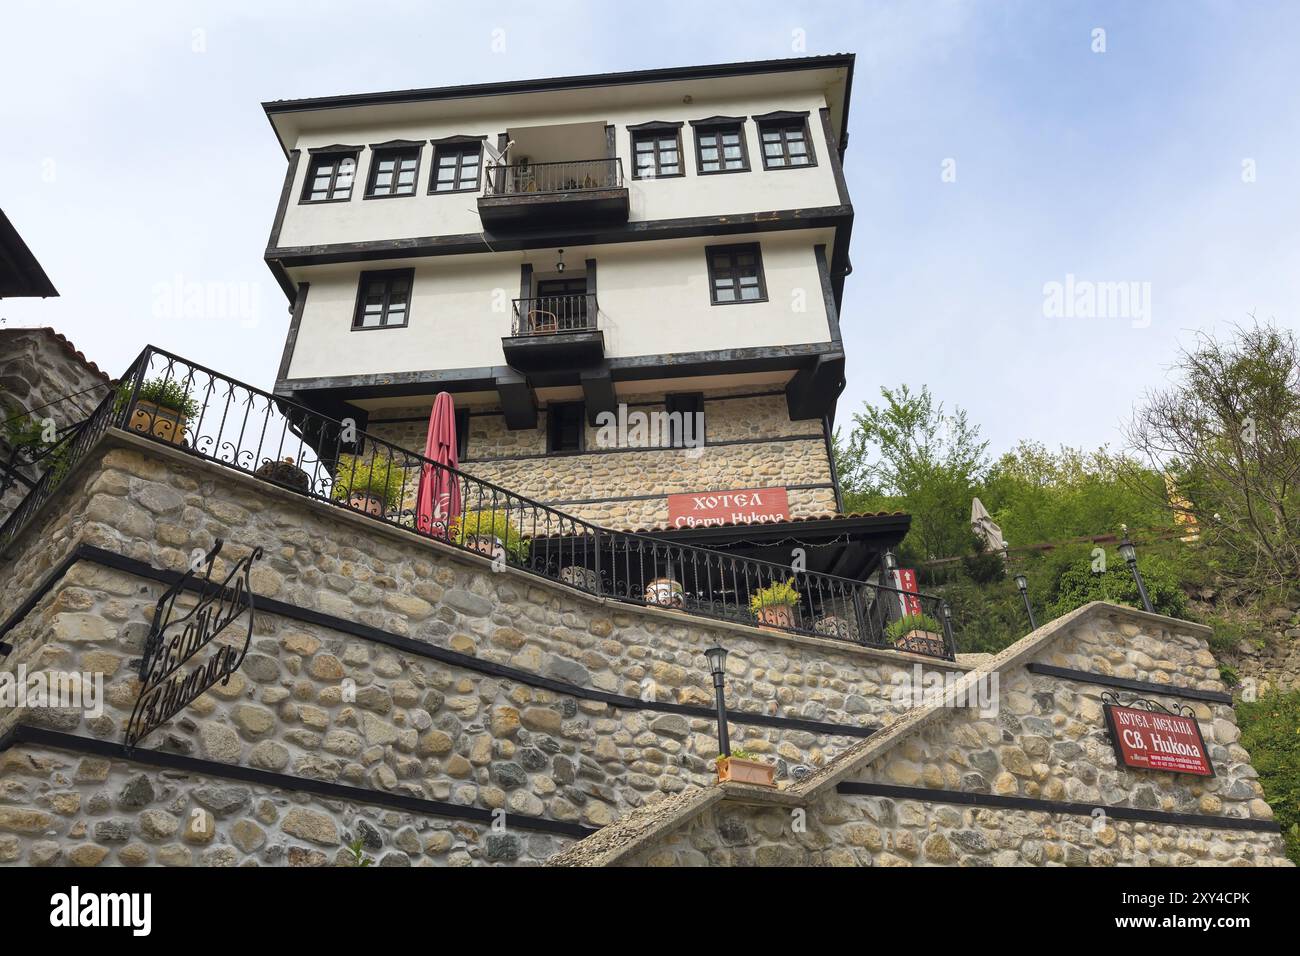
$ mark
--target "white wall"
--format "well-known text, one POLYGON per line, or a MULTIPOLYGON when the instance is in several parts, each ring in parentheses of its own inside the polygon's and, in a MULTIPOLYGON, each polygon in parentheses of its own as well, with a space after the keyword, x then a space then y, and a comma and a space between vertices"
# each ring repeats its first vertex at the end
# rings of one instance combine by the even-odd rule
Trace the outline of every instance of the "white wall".
POLYGON ((423 149, 415 197, 363 200, 372 152, 367 148, 362 152, 351 201, 345 203, 299 204, 299 199, 310 164, 308 149, 337 143, 365 145, 396 139, 426 140, 455 135, 486 135, 494 146, 499 133, 511 128, 598 121, 616 126, 616 148, 630 193, 630 219, 640 221, 838 205, 839 199, 818 110, 827 104, 821 93, 797 92, 760 98, 696 99, 689 105, 678 101, 582 111, 535 112, 470 119, 436 118, 420 123, 350 125, 310 132, 289 145, 303 150, 278 243, 283 247, 477 233, 482 231, 474 193, 427 194, 434 147, 427 143, 423 149), (778 110, 809 111, 809 132, 818 165, 814 167, 763 171, 757 128, 752 119, 746 121, 751 172, 697 176, 693 132, 688 121, 717 115, 752 116, 778 110), (687 176, 656 181, 632 179, 632 157, 628 126, 650 121, 682 122, 682 148, 687 176))
MULTIPOLYGON (((579 273, 587 257, 597 260, 597 293, 608 358, 827 342, 830 336, 813 247, 830 239, 828 230, 802 230, 749 236, 669 240, 608 245, 565 251, 570 275, 579 273), (768 301, 715 306, 710 303, 705 246, 752 241, 760 242, 768 301)), ((294 279, 311 283, 288 378, 307 378, 505 365, 500 339, 511 332, 511 301, 519 295, 520 263, 532 262, 538 275, 552 271, 554 251, 441 257, 366 265, 374 269, 414 266, 415 280, 407 328, 352 331, 360 265, 318 267, 294 270, 294 279)))

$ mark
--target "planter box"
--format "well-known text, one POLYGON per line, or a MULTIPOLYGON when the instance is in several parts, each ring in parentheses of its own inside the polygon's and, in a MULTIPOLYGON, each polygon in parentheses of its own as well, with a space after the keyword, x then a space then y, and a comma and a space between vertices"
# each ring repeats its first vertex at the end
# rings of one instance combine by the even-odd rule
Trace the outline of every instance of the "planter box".
POLYGON ((769 763, 734 757, 719 758, 716 763, 719 782, 734 782, 767 787, 775 787, 775 777, 776 767, 769 763))
POLYGON ((162 407, 143 399, 137 399, 132 411, 129 428, 153 435, 171 443, 180 444, 184 436, 187 419, 177 411, 162 407))
POLYGON ((789 605, 779 605, 773 604, 761 608, 755 613, 760 625, 767 625, 774 628, 791 629, 795 626, 794 608, 789 605))
POLYGON ((897 649, 933 656, 943 657, 946 652, 943 635, 917 629, 909 632, 901 638, 896 639, 895 644, 897 649))

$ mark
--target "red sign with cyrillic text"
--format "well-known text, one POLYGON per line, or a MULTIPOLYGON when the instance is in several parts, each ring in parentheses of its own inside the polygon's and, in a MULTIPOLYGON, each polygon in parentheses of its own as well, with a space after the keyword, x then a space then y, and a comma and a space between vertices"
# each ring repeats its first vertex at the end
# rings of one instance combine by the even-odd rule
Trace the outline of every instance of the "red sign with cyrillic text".
POLYGON ((689 528, 781 522, 789 519, 788 493, 785 487, 728 491, 676 494, 668 495, 669 525, 673 528, 689 528))
POLYGON ((1116 753, 1122 763, 1130 768, 1208 776, 1215 776, 1198 723, 1192 718, 1142 709, 1106 704, 1104 710, 1116 753))

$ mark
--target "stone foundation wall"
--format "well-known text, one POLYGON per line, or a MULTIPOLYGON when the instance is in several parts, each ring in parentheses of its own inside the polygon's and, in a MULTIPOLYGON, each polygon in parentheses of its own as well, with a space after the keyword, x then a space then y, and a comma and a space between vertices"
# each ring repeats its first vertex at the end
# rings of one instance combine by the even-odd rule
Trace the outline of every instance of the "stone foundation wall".
MULTIPOLYGON (((852 782, 1069 802, 1094 807, 1090 815, 965 806, 950 801, 837 793, 834 779, 797 807, 748 806, 728 800, 717 803, 619 861, 626 865, 1288 865, 1278 834, 1215 828, 1213 818, 1272 820, 1247 752, 1241 747, 1232 706, 1190 700, 1217 774, 1208 778, 1119 767, 1103 719, 1101 695, 1116 688, 1029 672, 1021 662, 1000 674, 999 713, 985 717, 970 708, 948 708, 902 736, 879 756, 841 779, 852 782), (1199 815, 1206 823, 1169 823, 1111 819, 1105 809, 1119 807, 1199 815)), ((1223 691, 1213 659, 1198 631, 1146 625, 1119 613, 1088 615, 1033 659, 1053 666, 1157 683, 1223 691)))
MULTIPOLYGON (((862 726, 890 721, 906 709, 887 694, 893 676, 918 664, 944 673, 961 667, 845 645, 702 621, 675 612, 613 605, 513 570, 493 573, 488 562, 138 439, 113 433, 70 479, 56 504, 19 540, 19 552, 1 568, 0 619, 6 617, 77 544, 89 544, 166 569, 178 569, 221 536, 224 559, 236 560, 256 545, 265 549, 251 576, 254 593, 546 678, 644 700, 710 706, 714 697, 703 650, 719 641, 730 650, 728 700, 733 710, 862 726)), ((620 707, 430 659, 348 633, 259 610, 248 657, 227 687, 215 687, 142 745, 222 763, 485 809, 600 827, 667 794, 712 783, 717 731, 713 719, 620 707)), ((302 794, 252 795, 217 821, 217 837, 205 846, 146 831, 141 815, 122 817, 115 793, 142 769, 123 765, 110 781, 69 782, 68 757, 5 787, 0 798, 0 850, 29 862, 46 858, 51 841, 91 862, 102 848, 107 862, 265 862, 335 862, 337 846, 299 846, 292 857, 263 803, 301 804, 302 794), (65 789, 81 792, 63 802, 68 814, 50 809, 65 789)), ((139 689, 130 662, 138 660, 162 584, 83 560, 72 567, 5 638, 16 648, 0 668, 103 673, 107 699, 103 715, 31 709, 0 714, 0 732, 18 723, 119 743, 139 689)), ((313 797, 308 810, 328 814, 338 834, 355 833, 357 816, 392 821, 381 842, 422 863, 531 861, 552 852, 559 837, 494 844, 465 833, 432 854, 398 831, 434 835, 453 825, 370 808, 325 807, 313 797)), ((848 736, 732 723, 733 745, 774 756, 786 787, 853 745, 848 736)), ((192 797, 178 781, 158 805, 173 815, 192 797)), ((229 787, 219 780, 199 780, 194 786, 229 787)))
MULTIPOLYGON (((837 511, 827 450, 820 421, 790 421, 783 393, 757 396, 738 388, 705 395, 706 447, 693 457, 680 449, 619 450, 594 454, 547 453, 547 412, 540 411, 537 429, 509 430, 498 410, 471 414, 464 471, 520 494, 605 526, 638 528, 664 526, 668 519, 667 503, 662 496, 644 500, 609 500, 636 496, 763 487, 793 487, 789 494, 792 517, 832 514, 837 511)), ((421 450, 426 441, 428 407, 413 407, 377 412, 367 431, 400 447, 421 450), (385 424, 384 419, 414 419, 385 424)), ((660 412, 664 405, 640 398, 628 411, 660 412)), ((597 428, 586 427, 586 449, 598 449, 597 428)))
POLYGON ((183 772, 158 769, 124 760, 84 756, 22 744, 0 754, 0 865, 248 866, 357 866, 351 844, 360 840, 362 855, 378 866, 458 866, 538 863, 570 842, 569 838, 515 829, 493 832, 487 824, 411 813, 183 772))

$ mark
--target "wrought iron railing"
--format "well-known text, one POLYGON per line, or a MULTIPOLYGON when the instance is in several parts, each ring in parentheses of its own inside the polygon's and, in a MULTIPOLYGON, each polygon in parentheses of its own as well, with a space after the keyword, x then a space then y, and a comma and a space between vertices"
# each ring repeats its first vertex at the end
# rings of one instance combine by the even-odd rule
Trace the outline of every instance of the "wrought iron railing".
POLYGON ((557 162, 499 165, 490 168, 485 179, 485 196, 521 195, 588 191, 621 188, 624 184, 621 158, 608 158, 557 162))
POLYGON ((253 475, 294 492, 489 557, 498 562, 606 598, 634 604, 664 607, 692 615, 885 648, 902 648, 952 660, 954 645, 946 604, 933 597, 664 540, 654 536, 605 529, 360 431, 351 420, 337 421, 162 350, 148 347, 85 423, 57 468, 50 468, 0 530, 0 554, 5 554, 23 529, 107 428, 118 427, 216 464, 253 475), (454 483, 459 519, 444 517, 457 509, 438 507, 425 520, 417 517, 417 494, 422 470, 445 486, 454 483), (162 398, 189 395, 189 409, 167 409, 162 398))
POLYGON ((546 295, 513 300, 513 317, 512 334, 516 336, 539 335, 561 332, 596 330, 599 311, 595 293, 574 293, 561 295, 546 295))

